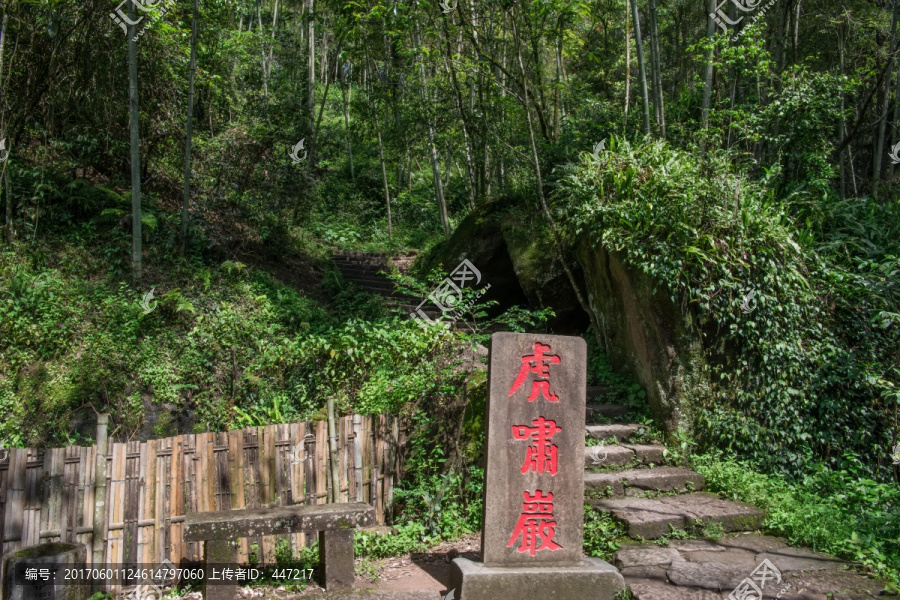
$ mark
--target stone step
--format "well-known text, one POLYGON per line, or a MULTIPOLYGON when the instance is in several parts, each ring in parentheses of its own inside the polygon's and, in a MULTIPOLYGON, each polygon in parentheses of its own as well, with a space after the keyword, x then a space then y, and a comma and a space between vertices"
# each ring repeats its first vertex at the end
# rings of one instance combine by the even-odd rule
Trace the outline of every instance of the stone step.
POLYGON ((586 427, 586 431, 592 438, 596 439, 605 440, 613 438, 620 442, 627 441, 631 435, 644 427, 638 424, 612 424, 610 425, 591 425, 586 427))
POLYGON ((718 499, 716 495, 702 492, 673 496, 668 496, 657 499, 635 498, 610 499, 593 502, 595 507, 608 512, 627 525, 627 534, 633 538, 655 539, 669 533, 671 525, 674 529, 683 530, 712 522, 720 523, 725 532, 755 530, 761 526, 765 518, 764 511, 747 504, 718 499))
POLYGON ((659 464, 663 462, 665 446, 659 445, 605 445, 603 446, 585 447, 585 467, 597 467, 620 466, 627 464, 636 459, 642 464, 653 463, 659 464))
POLYGON ((616 404, 598 404, 588 403, 586 406, 586 419, 590 420, 592 418, 597 415, 608 418, 613 418, 625 415, 629 411, 627 406, 616 404))
POLYGON ((691 491, 698 491, 703 489, 705 485, 705 480, 703 476, 691 470, 675 467, 659 467, 650 469, 632 469, 627 471, 594 473, 588 472, 584 474, 585 493, 603 494, 609 487, 612 496, 631 496, 639 492, 650 491, 669 492, 687 490, 690 483, 691 491))
POLYGON ((595 386, 587 386, 587 396, 588 400, 595 399, 604 395, 609 392, 610 388, 606 385, 597 385, 595 386))
POLYGON ((389 280, 385 279, 369 278, 362 278, 352 277, 350 278, 345 278, 346 281, 351 282, 360 287, 378 289, 385 289, 393 291, 395 284, 389 280))

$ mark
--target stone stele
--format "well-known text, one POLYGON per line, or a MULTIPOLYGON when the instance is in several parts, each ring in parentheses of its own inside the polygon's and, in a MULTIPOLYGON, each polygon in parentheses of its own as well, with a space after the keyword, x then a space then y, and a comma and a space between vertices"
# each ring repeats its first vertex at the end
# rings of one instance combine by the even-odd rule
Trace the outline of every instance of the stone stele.
POLYGON ((491 335, 487 413, 487 457, 482 545, 483 564, 459 558, 452 561, 450 585, 459 600, 494 600, 517 597, 563 597, 567 600, 611 600, 625 585, 617 569, 601 560, 583 557, 583 481, 586 391, 586 343, 578 337, 502 332, 491 335))

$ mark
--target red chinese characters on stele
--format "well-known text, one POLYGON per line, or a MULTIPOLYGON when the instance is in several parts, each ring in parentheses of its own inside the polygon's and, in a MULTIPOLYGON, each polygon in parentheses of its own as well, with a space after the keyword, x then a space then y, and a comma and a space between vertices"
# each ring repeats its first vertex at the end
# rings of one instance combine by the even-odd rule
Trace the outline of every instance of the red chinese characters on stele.
POLYGON ((553 492, 544 493, 540 490, 536 490, 535 494, 523 493, 524 500, 521 514, 507 546, 512 547, 521 538, 522 542, 517 551, 521 553, 527 552, 533 557, 538 550, 559 550, 563 547, 553 541, 556 531, 557 524, 553 515, 553 492))
POLYGON ((552 420, 546 420, 543 416, 533 421, 531 427, 524 425, 516 425, 512 427, 512 432, 515 439, 520 440, 529 440, 533 443, 526 449, 526 457, 520 472, 547 473, 551 475, 556 475, 558 471, 558 446, 549 442, 555 435, 563 430, 552 420))
POLYGON ((523 385, 528 376, 529 372, 536 374, 539 378, 532 382, 532 389, 527 401, 532 402, 537 399, 539 392, 547 400, 551 402, 559 402, 558 396, 550 391, 549 378, 549 364, 560 364, 560 356, 550 355, 544 356, 544 352, 550 351, 550 346, 535 342, 534 347, 534 354, 523 356, 521 368, 509 392, 509 398, 523 385))
MULTIPOLYGON (((556 551, 563 547, 552 540, 556 534, 557 523, 553 516, 553 493, 537 490, 532 494, 525 490, 521 514, 507 545, 512 548, 521 538, 521 543, 516 550, 521 553, 527 552, 533 557, 538 550, 556 551)), ((520 473, 530 472, 555 476, 558 472, 558 446, 551 441, 554 436, 562 432, 556 421, 540 416, 529 425, 512 425, 512 434, 515 440, 525 440, 530 441, 520 473)), ((558 365, 562 362, 559 356, 548 354, 551 346, 535 342, 533 354, 522 357, 522 366, 507 396, 512 397, 518 389, 522 387, 531 372, 538 376, 533 382, 528 402, 534 402, 540 395, 547 401, 557 403, 560 397, 550 390, 550 365, 558 365)))

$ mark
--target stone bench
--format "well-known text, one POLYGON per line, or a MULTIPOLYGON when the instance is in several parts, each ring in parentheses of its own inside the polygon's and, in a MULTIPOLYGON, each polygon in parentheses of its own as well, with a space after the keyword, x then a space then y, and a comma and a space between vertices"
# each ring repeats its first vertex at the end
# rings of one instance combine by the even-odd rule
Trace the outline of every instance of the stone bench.
MULTIPOLYGON (((187 514, 182 538, 186 541, 205 541, 205 564, 211 565, 237 564, 237 548, 233 542, 242 537, 285 534, 317 531, 319 537, 320 581, 327 591, 352 588, 354 581, 354 553, 353 536, 355 528, 376 524, 375 509, 366 503, 339 503, 310 506, 298 505, 187 514)), ((232 600, 236 597, 237 585, 215 584, 205 586, 205 600, 232 600)))

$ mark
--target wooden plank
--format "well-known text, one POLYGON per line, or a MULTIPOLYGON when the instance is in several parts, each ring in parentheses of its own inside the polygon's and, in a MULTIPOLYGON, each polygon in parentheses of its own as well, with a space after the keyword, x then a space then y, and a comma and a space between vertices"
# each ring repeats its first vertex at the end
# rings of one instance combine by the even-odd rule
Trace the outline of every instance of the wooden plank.
MULTIPOLYGON (((261 428, 249 428, 244 431, 243 453, 244 457, 244 499, 246 508, 259 508, 261 495, 260 482, 260 458, 262 441, 260 440, 261 428)), ((258 560, 261 560, 262 548, 262 538, 258 536, 247 539, 248 549, 248 560, 250 554, 255 554, 258 560), (255 547, 255 551, 251 549, 255 547)))
MULTIPOLYGON (((276 479, 277 475, 276 464, 277 425, 269 425, 262 428, 262 451, 260 459, 260 474, 262 495, 262 504, 270 506, 276 504, 276 479)), ((262 536, 262 554, 260 558, 261 563, 274 564, 275 549, 277 541, 274 536, 262 536)))
MULTIPOLYGON (((243 469, 243 463, 244 453, 243 448, 244 430, 235 430, 228 433, 230 479, 231 497, 231 506, 232 510, 244 507, 243 469)), ((246 564, 248 557, 248 543, 246 539, 241 539, 238 544, 238 562, 242 564, 246 564)))
POLYGON ((5 517, 5 526, 4 551, 7 552, 22 548, 22 535, 24 527, 25 487, 25 464, 30 450, 14 448, 10 450, 7 499, 7 505, 5 517))
POLYGON ((40 514, 43 492, 43 479, 44 453, 42 449, 37 450, 30 450, 26 465, 25 508, 24 527, 22 534, 22 547, 39 544, 40 514))
MULTIPOLYGON (((303 462, 305 450, 303 440, 305 433, 305 426, 301 423, 292 423, 290 427, 291 448, 290 481, 291 496, 292 504, 302 504, 304 501, 304 466, 303 462)), ((304 534, 302 533, 295 533, 292 537, 292 548, 295 555, 305 544, 304 534)))
POLYGON ((345 417, 340 417, 336 419, 336 442, 337 444, 336 453, 338 457, 338 477, 339 485, 338 496, 339 502, 349 502, 349 474, 347 448, 347 435, 348 429, 345 417))
POLYGON ((213 443, 213 477, 211 489, 214 503, 214 511, 231 510, 231 471, 229 461, 229 437, 227 433, 215 433, 213 443))
POLYGON ((76 446, 71 446, 63 449, 62 484, 61 494, 60 519, 59 523, 60 531, 59 541, 67 543, 76 543, 76 529, 78 494, 78 469, 80 465, 80 448, 76 446))
POLYGON ((159 563, 165 560, 171 560, 172 554, 171 520, 172 516, 172 453, 174 438, 166 438, 159 441, 157 448, 156 465, 156 488, 155 517, 159 530, 156 540, 156 556, 159 563))
POLYGON ((157 521, 155 507, 157 496, 156 491, 158 484, 156 476, 157 462, 157 450, 160 440, 150 440, 142 445, 141 470, 142 494, 139 515, 140 522, 153 521, 153 525, 139 527, 139 562, 152 567, 157 565, 162 560, 157 553, 156 534, 160 521, 157 521))
MULTIPOLYGON (((184 516, 198 511, 198 495, 197 491, 198 481, 198 466, 199 458, 197 454, 197 435, 192 434, 182 436, 183 440, 183 486, 182 491, 184 506, 184 516)), ((193 562, 200 561, 200 542, 187 542, 183 559, 193 562)))
POLYGON ((324 504, 328 502, 330 483, 330 478, 328 475, 328 453, 327 430, 327 421, 319 421, 315 423, 316 431, 316 470, 317 474, 316 481, 317 485, 316 492, 316 504, 324 504))
POLYGON ((59 532, 59 534, 41 538, 39 543, 59 542, 64 534, 63 507, 63 496, 65 461, 66 448, 55 448, 48 451, 49 459, 49 464, 45 472, 45 480, 49 485, 45 492, 45 503, 42 507, 42 517, 41 532, 59 532))
POLYGON ((354 482, 354 493, 353 498, 355 502, 363 502, 363 461, 362 463, 364 441, 363 430, 363 418, 359 415, 353 415, 353 458, 354 472, 353 476, 354 482))
MULTIPOLYGON (((80 508, 81 518, 81 525, 85 528, 90 528, 90 532, 83 535, 78 541, 85 544, 89 549, 93 547, 94 500, 95 496, 94 482, 96 469, 96 456, 97 450, 96 446, 87 447, 84 456, 84 473, 85 471, 83 494, 82 492, 83 503, 80 508)), ((88 567, 93 565, 93 552, 88 551, 87 563, 88 567)))
MULTIPOLYGON (((140 462, 141 456, 141 443, 137 441, 126 442, 124 489, 123 507, 122 558, 122 565, 132 565, 138 563, 138 522, 141 494, 140 462)), ((123 579, 123 583, 134 585, 140 582, 135 579, 123 579)))
POLYGON ((188 555, 187 545, 182 541, 183 526, 181 522, 176 522, 176 519, 184 518, 184 490, 183 486, 184 478, 184 436, 176 436, 173 440, 170 473, 171 482, 170 491, 170 507, 172 523, 170 529, 170 545, 171 561, 177 565, 181 564, 183 558, 188 555))

